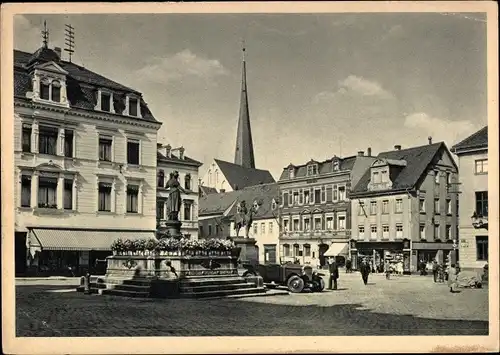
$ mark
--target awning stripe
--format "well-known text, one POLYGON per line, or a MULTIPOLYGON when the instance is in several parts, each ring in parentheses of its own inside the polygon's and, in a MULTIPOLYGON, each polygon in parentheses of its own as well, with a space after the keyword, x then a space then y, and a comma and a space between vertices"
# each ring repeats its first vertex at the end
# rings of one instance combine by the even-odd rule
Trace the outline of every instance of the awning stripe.
POLYGON ((339 255, 347 255, 348 253, 348 243, 332 243, 329 248, 323 255, 327 257, 331 256, 333 257, 339 255))
POLYGON ((38 246, 45 250, 92 250, 109 251, 112 242, 119 238, 133 240, 155 238, 154 231, 148 232, 142 231, 138 232, 128 231, 104 231, 82 230, 44 229, 32 229, 30 235, 30 240, 31 246, 38 246))

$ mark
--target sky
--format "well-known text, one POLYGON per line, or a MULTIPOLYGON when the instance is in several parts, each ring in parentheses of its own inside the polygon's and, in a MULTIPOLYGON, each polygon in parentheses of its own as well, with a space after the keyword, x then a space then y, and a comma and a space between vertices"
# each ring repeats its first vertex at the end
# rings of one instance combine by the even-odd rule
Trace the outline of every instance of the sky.
POLYGON ((374 155, 391 149, 397 144, 407 147, 427 144, 427 137, 432 136, 433 142, 443 141, 450 147, 487 124, 486 18, 484 14, 394 13, 346 13, 342 14, 128 14, 82 15, 16 15, 15 20, 14 47, 31 53, 41 46, 41 30, 45 19, 50 33, 49 46, 64 47, 64 24, 69 23, 75 28, 75 52, 73 62, 141 92, 156 119, 163 122, 157 141, 177 147, 185 146, 187 156, 205 163, 200 169, 201 177, 214 157, 233 162, 238 118, 241 81, 242 39, 246 45, 247 82, 256 167, 269 170, 277 180, 283 168, 291 164, 303 164, 312 159, 320 161, 335 156, 351 156, 370 147, 374 155))

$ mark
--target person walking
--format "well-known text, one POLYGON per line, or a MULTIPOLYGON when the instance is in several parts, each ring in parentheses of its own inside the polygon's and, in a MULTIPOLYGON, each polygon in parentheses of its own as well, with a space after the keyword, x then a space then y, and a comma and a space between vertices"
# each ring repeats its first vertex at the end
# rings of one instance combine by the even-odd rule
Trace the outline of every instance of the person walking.
POLYGON ((391 279, 390 278, 390 266, 389 261, 386 260, 384 266, 385 275, 387 280, 391 279))
POLYGON ((455 265, 456 264, 451 264, 448 270, 448 285, 450 288, 450 292, 453 293, 456 291, 453 289, 457 287, 457 271, 455 265))
POLYGON ((363 282, 366 286, 368 282, 368 276, 371 270, 371 266, 367 260, 365 259, 364 259, 360 266, 360 270, 362 277, 363 282))
POLYGON ((350 258, 348 258, 346 262, 346 273, 351 273, 352 271, 352 262, 350 258))
POLYGON ((332 290, 337 290, 337 281, 339 277, 338 265, 337 264, 334 258, 330 258, 328 267, 329 271, 329 289, 332 290))
POLYGON ((438 264, 436 260, 433 260, 432 264, 432 268, 433 276, 434 283, 436 283, 438 279, 438 264))

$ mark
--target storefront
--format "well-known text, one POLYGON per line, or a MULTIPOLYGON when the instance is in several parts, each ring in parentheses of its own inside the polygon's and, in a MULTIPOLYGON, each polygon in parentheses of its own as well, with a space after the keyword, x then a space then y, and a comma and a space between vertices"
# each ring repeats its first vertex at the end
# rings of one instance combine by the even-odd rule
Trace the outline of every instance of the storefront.
POLYGON ((120 238, 133 240, 155 238, 154 231, 130 231, 108 230, 70 229, 36 228, 30 228, 27 237, 27 248, 28 252, 27 263, 27 274, 31 276, 79 276, 85 274, 88 270, 92 273, 102 273, 105 258, 112 254, 111 247, 112 242, 120 238))
POLYGON ((412 242, 412 272, 417 272, 418 264, 423 261, 424 263, 429 264, 436 260, 439 264, 444 265, 448 263, 456 263, 458 260, 458 254, 456 251, 456 247, 451 240, 448 242, 412 242))
POLYGON ((401 270, 402 273, 410 273, 410 241, 405 239, 400 241, 364 241, 350 240, 350 256, 352 261, 353 269, 359 269, 359 263, 363 260, 367 260, 372 267, 372 270, 376 272, 383 272, 384 268, 384 264, 387 260, 390 264, 395 264, 393 268, 401 270))

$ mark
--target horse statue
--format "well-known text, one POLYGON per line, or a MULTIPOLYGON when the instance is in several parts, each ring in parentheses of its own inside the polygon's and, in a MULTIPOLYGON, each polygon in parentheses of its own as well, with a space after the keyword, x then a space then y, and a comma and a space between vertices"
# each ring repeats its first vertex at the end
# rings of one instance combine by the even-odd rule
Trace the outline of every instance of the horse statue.
POLYGON ((249 231, 251 227, 253 220, 253 216, 256 214, 260 204, 255 204, 249 208, 247 208, 245 201, 241 201, 238 207, 237 212, 235 218, 235 223, 236 237, 239 237, 239 232, 242 227, 245 227, 245 238, 249 238, 249 231))

